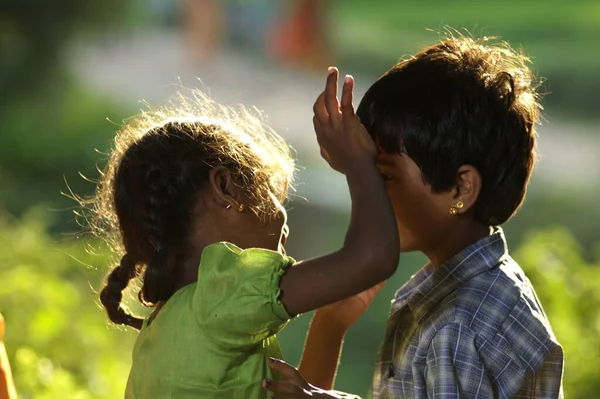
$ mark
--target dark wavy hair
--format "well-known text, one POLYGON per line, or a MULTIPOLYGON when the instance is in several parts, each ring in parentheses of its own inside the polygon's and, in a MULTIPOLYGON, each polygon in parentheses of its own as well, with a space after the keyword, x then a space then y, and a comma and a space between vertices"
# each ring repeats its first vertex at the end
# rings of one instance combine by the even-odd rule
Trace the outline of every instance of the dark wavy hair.
POLYGON ((541 108, 536 91, 539 85, 528 67, 528 58, 514 51, 504 42, 493 44, 492 39, 486 38, 479 40, 458 35, 426 48, 414 56, 397 64, 386 73, 367 91, 356 112, 371 135, 386 152, 392 154, 406 153, 420 167, 425 182, 431 185, 434 192, 444 192, 453 186, 459 166, 467 164, 474 166, 482 176, 482 188, 474 209, 476 220, 487 225, 500 225, 512 217, 523 201, 536 157, 536 137, 535 126, 538 121, 541 108))
POLYGON ((277 211, 271 198, 272 194, 283 202, 292 183, 294 167, 289 148, 284 141, 264 124, 259 115, 253 114, 242 108, 228 108, 218 105, 199 92, 195 92, 192 100, 182 96, 178 103, 143 113, 124 126, 116 136, 115 143, 93 199, 86 202, 87 218, 95 234, 107 240, 117 254, 122 256, 119 264, 110 271, 106 284, 100 294, 100 299, 112 322, 141 328, 141 320, 130 315, 122 303, 123 292, 133 279, 140 278, 142 283, 138 296, 142 304, 150 307, 170 298, 178 281, 179 265, 190 254, 189 237, 194 211, 199 193, 207 183, 210 169, 217 166, 224 166, 230 171, 236 183, 243 187, 251 200, 250 208, 260 218, 269 218, 277 211))

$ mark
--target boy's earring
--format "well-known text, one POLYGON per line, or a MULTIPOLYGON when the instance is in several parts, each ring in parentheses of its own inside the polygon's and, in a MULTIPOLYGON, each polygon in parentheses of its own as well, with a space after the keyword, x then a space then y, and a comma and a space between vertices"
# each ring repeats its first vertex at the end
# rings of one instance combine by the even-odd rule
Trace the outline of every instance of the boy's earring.
POLYGON ((458 210, 463 208, 464 207, 464 203, 461 201, 450 207, 449 211, 450 215, 454 216, 458 214, 458 210))

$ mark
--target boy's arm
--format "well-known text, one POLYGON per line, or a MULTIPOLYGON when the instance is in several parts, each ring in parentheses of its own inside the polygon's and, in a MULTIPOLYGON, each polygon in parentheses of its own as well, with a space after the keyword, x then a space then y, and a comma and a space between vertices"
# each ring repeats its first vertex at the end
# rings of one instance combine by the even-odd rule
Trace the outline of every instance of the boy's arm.
MULTIPOLYGON (((478 348, 475 344, 475 333, 466 325, 459 323, 452 323, 443 327, 437 332, 430 345, 426 358, 427 372, 426 381, 427 391, 431 396, 447 398, 486 398, 495 397, 499 391, 510 397, 517 396, 529 397, 536 390, 535 398, 553 399, 562 398, 562 349, 558 345, 546 355, 542 367, 535 371, 535 377, 531 372, 507 356, 505 359, 497 358, 493 365, 494 369, 487 369, 481 359, 478 348), (528 382, 530 378, 536 379, 533 386, 528 382)), ((526 352, 522 355, 527 357, 526 352)))
POLYGON ((354 296, 319 309, 315 313, 307 337, 299 369, 309 383, 327 389, 333 389, 336 374, 343 343, 343 339, 346 332, 365 312, 386 283, 382 282, 354 296))
POLYGON ((318 309, 313 318, 308 332, 304 349, 299 367, 299 371, 309 383, 327 390, 333 389, 336 374, 343 343, 346 328, 339 323, 332 322, 332 319, 328 315, 318 309))
POLYGON ((429 348, 426 361, 427 373, 426 384, 428 394, 444 398, 488 398, 495 397, 491 382, 480 358, 474 340, 476 335, 468 326, 457 323, 452 323, 441 328, 434 337, 429 348))

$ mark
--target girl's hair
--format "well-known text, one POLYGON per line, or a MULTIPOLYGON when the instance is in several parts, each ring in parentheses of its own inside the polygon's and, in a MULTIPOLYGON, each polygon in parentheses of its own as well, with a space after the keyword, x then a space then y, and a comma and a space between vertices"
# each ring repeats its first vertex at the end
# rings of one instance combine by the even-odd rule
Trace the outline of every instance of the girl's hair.
POLYGON ((242 107, 228 108, 217 104, 198 91, 191 97, 178 96, 180 101, 152 111, 145 112, 128 123, 119 131, 94 198, 88 202, 93 232, 108 241, 115 253, 123 254, 120 263, 109 273, 106 285, 100 293, 100 299, 111 321, 140 328, 141 321, 129 315, 121 303, 122 293, 132 279, 141 277, 142 286, 138 296, 142 305, 151 306, 169 299, 174 292, 178 274, 178 264, 189 255, 189 237, 199 193, 207 183, 210 168, 224 166, 229 170, 236 184, 244 188, 251 201, 249 207, 260 219, 267 219, 277 212, 271 196, 284 200, 292 183, 294 167, 290 149, 282 139, 263 123, 259 113, 251 113, 242 107))

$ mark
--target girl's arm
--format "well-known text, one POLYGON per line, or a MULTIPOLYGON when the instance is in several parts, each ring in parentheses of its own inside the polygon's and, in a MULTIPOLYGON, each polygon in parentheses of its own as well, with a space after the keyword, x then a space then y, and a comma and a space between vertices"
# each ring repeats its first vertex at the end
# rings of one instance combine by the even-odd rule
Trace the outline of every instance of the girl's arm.
POLYGON ((353 79, 347 78, 343 89, 341 112, 337 97, 337 70, 332 70, 329 75, 325 92, 320 96, 315 104, 315 127, 322 154, 334 169, 345 173, 352 201, 351 220, 342 249, 331 254, 294 265, 281 279, 280 286, 282 293, 281 300, 290 314, 298 314, 313 310, 357 294, 390 277, 396 270, 400 251, 399 238, 393 210, 387 194, 385 184, 376 165, 376 147, 363 126, 354 113, 352 102, 353 79))

